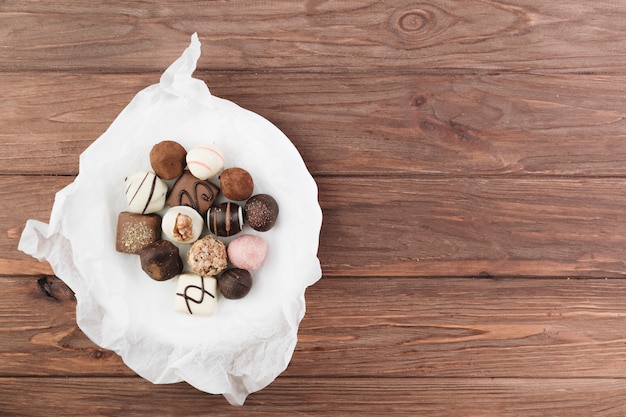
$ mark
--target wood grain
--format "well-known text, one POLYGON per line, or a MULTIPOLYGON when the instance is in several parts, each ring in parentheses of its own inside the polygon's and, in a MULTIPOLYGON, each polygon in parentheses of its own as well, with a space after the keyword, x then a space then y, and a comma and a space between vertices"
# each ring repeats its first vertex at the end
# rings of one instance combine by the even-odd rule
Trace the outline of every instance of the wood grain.
POLYGON ((626 140, 624 93, 626 86, 626 11, 616 1, 442 0, 436 2, 403 0, 224 2, 153 0, 132 3, 115 0, 97 4, 82 0, 40 1, 4 0, 0 6, 0 273, 0 416, 82 415, 101 416, 179 415, 440 416, 625 416, 623 398, 626 393, 625 326, 626 140), (199 32, 203 50, 195 76, 205 81, 213 93, 266 117, 290 137, 317 181, 324 215, 319 254, 325 277, 306 291, 307 310, 290 367, 268 387, 250 396, 243 409, 232 407, 220 396, 207 395, 186 384, 154 385, 134 375, 116 354, 95 345, 76 327, 74 296, 49 267, 16 250, 26 219, 48 220, 56 192, 76 178, 80 153, 103 133, 138 91, 159 81, 160 75, 188 44, 192 32, 199 32))
MULTIPOLYGON (((307 313, 300 326, 296 351, 284 376, 291 377, 377 378, 381 377, 426 378, 434 377, 497 378, 625 378, 626 364, 622 359, 625 340, 623 329, 626 322, 625 289, 620 280, 502 279, 406 279, 389 276, 376 278, 325 278, 307 290, 307 313)), ((0 277, 0 297, 5 300, 0 309, 0 376, 134 376, 116 354, 93 345, 76 326, 74 296, 57 277, 0 277)))
POLYGON ((0 38, 4 39, 0 53, 0 71, 88 70, 112 72, 131 71, 135 72, 160 71, 171 63, 187 44, 191 33, 198 32, 207 49, 199 67, 204 70, 225 69, 255 71, 263 70, 308 72, 359 71, 366 69, 389 69, 393 71, 442 69, 461 70, 624 73, 626 58, 622 33, 626 28, 625 11, 610 0, 590 2, 577 0, 566 4, 525 0, 505 1, 469 0, 460 5, 452 0, 432 2, 393 1, 293 2, 287 0, 267 2, 188 2, 184 8, 174 1, 144 2, 137 8, 121 1, 111 1, 97 7, 78 0, 29 2, 4 1, 0 10, 0 38))
MULTIPOLYGON (((311 172, 316 175, 357 175, 374 174, 397 175, 544 175, 609 176, 626 175, 626 146, 624 93, 626 76, 501 74, 497 75, 455 75, 446 77, 424 74, 288 74, 204 73, 195 75, 208 84, 213 94, 228 99, 265 117, 284 131, 297 147, 311 172)), ((0 123, 7 128, 0 132, 0 173, 49 174, 75 175, 78 171, 78 155, 103 133, 138 91, 159 81, 158 75, 48 73, 45 78, 34 74, 11 73, 1 75, 0 82, 5 98, 0 104, 0 123), (23 146, 29 146, 32 152, 24 153, 23 146)))
POLYGON ((427 415, 435 417, 454 416, 482 417, 487 416, 514 417, 522 415, 530 417, 560 416, 579 417, 597 416, 606 417, 621 417, 626 411, 622 398, 626 393, 626 383, 622 380, 588 379, 550 379, 538 381, 533 379, 451 378, 408 379, 402 378, 369 379, 365 378, 321 378, 314 380, 302 378, 280 378, 267 388, 250 396, 244 406, 239 408, 230 406, 220 397, 199 392, 185 384, 155 386, 136 378, 61 379, 57 378, 0 378, 0 411, 12 416, 50 415, 51 409, 57 415, 82 415, 87 411, 93 417, 158 415, 163 416, 253 416, 270 415, 277 416, 378 416, 382 415, 405 416, 427 415))
MULTIPOLYGON (((331 276, 506 276, 621 277, 626 274, 626 265, 623 254, 626 247, 626 184, 622 178, 485 178, 319 177, 318 181, 320 202, 324 217, 320 240, 319 256, 325 274, 331 276)), ((54 194, 71 181, 72 177, 40 177, 8 176, 3 179, 5 185, 0 202, 0 218, 4 230, 0 238, 0 253, 8 274, 49 273, 49 267, 15 250, 25 221, 30 218, 46 221, 54 194)))

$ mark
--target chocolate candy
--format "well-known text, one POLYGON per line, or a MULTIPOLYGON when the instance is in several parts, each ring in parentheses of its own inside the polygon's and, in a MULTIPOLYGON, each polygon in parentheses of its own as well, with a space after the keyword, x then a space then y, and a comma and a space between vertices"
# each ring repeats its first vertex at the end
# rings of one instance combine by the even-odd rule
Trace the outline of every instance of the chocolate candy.
POLYGON ((271 229, 275 225, 279 211, 278 205, 274 198, 267 194, 258 194, 248 199, 244 207, 244 211, 247 224, 255 230, 263 232, 271 229))
POLYGON ((151 243, 155 242, 161 238, 161 217, 156 214, 145 215, 127 212, 121 212, 118 216, 116 240, 116 251, 124 253, 137 254, 144 247, 151 243))
POLYGON ((219 192, 219 188, 209 181, 196 178, 191 172, 185 171, 176 182, 173 186, 167 198, 166 202, 170 207, 179 206, 190 206, 203 216, 207 213, 208 209, 214 204, 219 192))
POLYGON ((188 263, 192 271, 202 276, 213 276, 218 274, 226 268, 228 263, 225 243, 210 236, 204 236, 193 243, 189 249, 188 254, 188 263))
POLYGON ((171 242, 164 240, 158 240, 142 248, 139 252, 141 267, 148 276, 157 281, 164 281, 172 278, 182 272, 183 268, 183 263, 180 257, 178 248, 171 242))
POLYGON ((207 222, 210 232, 218 236, 226 237, 234 235, 238 233, 242 230, 244 222, 242 207, 235 203, 229 201, 210 208, 207 214, 207 222))
POLYGON ((173 179, 182 174, 186 164, 186 151, 183 146, 176 142, 167 140, 169 141, 163 141, 155 145, 150 152, 150 162, 153 169, 157 176, 165 180, 173 179))
POLYGON ((153 173, 149 172, 141 171, 133 174, 125 179, 125 193, 130 212, 144 214, 154 213, 164 208, 167 191, 167 185, 153 173))
POLYGON ((252 278, 250 272, 244 269, 238 268, 230 268, 223 272, 218 278, 218 286, 221 293, 225 298, 232 299, 240 299, 247 295, 251 288, 252 284, 252 278))
POLYGON ((245 170, 241 168, 229 168, 224 170, 220 176, 220 187, 224 196, 229 200, 240 201, 246 200, 248 198, 252 195, 254 188, 254 183, 250 174, 245 170))
POLYGON ((190 243, 198 239, 204 226, 204 221, 202 217, 197 211, 190 207, 186 206, 176 206, 169 209, 164 215, 162 221, 162 230, 164 235, 170 240, 181 243, 190 243))
POLYGON ((233 240, 228 246, 227 253, 229 261, 236 267, 248 270, 256 270, 262 265, 267 253, 267 244, 261 237, 254 235, 243 235, 233 240))
POLYGON ((211 315, 214 311, 216 307, 217 285, 217 280, 213 277, 204 277, 191 273, 179 274, 177 285, 174 309, 179 312, 190 314, 203 315, 211 315))
POLYGON ((187 167, 195 177, 204 180, 214 177, 223 169, 224 159, 220 151, 214 148, 206 146, 197 146, 190 149, 186 156, 187 167))

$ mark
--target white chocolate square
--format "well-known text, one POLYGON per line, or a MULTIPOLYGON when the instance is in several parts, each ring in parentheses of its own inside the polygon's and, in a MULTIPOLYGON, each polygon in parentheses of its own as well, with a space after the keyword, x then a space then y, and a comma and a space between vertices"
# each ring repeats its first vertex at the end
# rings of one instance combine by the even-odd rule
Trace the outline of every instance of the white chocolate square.
POLYGON ((194 273, 183 273, 178 276, 178 280, 176 292, 174 309, 179 312, 197 315, 211 315, 215 310, 217 298, 217 280, 213 277, 202 277, 194 273))

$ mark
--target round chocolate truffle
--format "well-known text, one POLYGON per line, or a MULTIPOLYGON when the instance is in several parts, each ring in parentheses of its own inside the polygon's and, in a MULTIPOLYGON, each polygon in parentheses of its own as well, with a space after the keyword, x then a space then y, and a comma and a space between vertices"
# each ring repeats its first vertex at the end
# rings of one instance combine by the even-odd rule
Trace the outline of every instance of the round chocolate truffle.
POLYGON ((176 142, 167 140, 168 141, 163 141, 155 145, 150 152, 150 162, 153 169, 157 176, 165 180, 173 179, 181 175, 186 165, 186 151, 183 146, 176 142))
POLYGON ((255 230, 263 232, 271 229, 275 224, 278 216, 279 210, 278 204, 274 198, 267 194, 258 194, 247 200, 244 209, 244 213, 247 224, 255 230))
POLYGON ((153 279, 157 281, 164 281, 172 278, 182 272, 183 268, 183 263, 180 257, 178 248, 171 242, 164 240, 159 240, 144 247, 139 251, 139 255, 142 269, 153 279))
POLYGON ((244 222, 243 209, 237 204, 229 201, 210 208, 207 213, 207 224, 210 232, 218 236, 226 237, 234 235, 238 233, 242 230, 244 222))
POLYGON ((203 277, 214 276, 225 270, 228 264, 226 247, 224 243, 210 236, 204 236, 193 243, 189 249, 188 254, 188 263, 192 271, 203 277))
POLYGON ((218 278, 218 284, 221 294, 228 299, 240 299, 247 295, 251 288, 252 284, 252 277, 249 271, 239 268, 230 268, 223 272, 218 278))
POLYGON ((224 170, 220 176, 220 187, 223 194, 227 199, 237 201, 244 201, 252 195, 254 188, 254 183, 250 174, 244 169, 234 167, 236 168, 229 168, 224 170))
POLYGON ((228 258, 235 267, 248 270, 256 270, 262 265, 267 253, 267 244, 261 237, 254 235, 242 235, 231 242, 228 246, 227 250, 228 258))

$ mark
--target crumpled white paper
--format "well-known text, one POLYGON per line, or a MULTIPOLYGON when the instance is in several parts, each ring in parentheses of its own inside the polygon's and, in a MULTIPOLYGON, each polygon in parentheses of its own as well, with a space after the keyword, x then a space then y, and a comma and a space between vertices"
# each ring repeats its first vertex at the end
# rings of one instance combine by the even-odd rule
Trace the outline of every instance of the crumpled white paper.
POLYGON ((200 43, 195 33, 188 48, 163 74, 159 83, 140 91, 106 131, 80 157, 80 171, 74 182, 56 194, 49 225, 32 219, 27 222, 19 243, 19 250, 50 263, 56 275, 74 291, 77 299, 77 322, 82 331, 99 346, 116 352, 133 371, 156 384, 184 381, 205 392, 224 395, 231 404, 242 405, 248 395, 269 385, 288 365, 296 345, 298 326, 305 313, 305 289, 321 278, 321 270, 317 254, 322 215, 317 199, 317 186, 295 147, 281 131, 265 119, 226 100, 212 96, 204 82, 192 77, 200 52, 200 43), (153 145, 166 139, 179 141, 187 150, 197 144, 215 145, 225 154, 225 167, 239 166, 249 171, 255 181, 255 193, 268 193, 278 201, 280 213, 276 226, 268 232, 258 233, 247 227, 246 233, 261 235, 268 244, 268 255, 262 267, 253 273, 254 284, 249 294, 241 300, 219 299, 217 312, 211 317, 190 316, 174 311, 175 281, 155 282, 142 272, 138 256, 115 252, 115 237, 118 212, 128 209, 123 194, 124 178, 136 171, 150 169, 149 153, 153 145))

